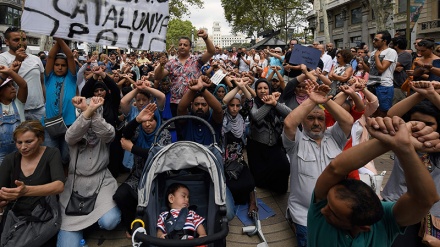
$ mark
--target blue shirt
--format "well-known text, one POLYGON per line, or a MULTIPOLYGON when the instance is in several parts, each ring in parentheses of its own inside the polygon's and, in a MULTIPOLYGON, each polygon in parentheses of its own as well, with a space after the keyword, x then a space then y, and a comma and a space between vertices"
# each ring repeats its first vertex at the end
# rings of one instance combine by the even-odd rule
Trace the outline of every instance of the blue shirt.
POLYGON ((71 102, 72 98, 76 96, 76 91, 77 87, 76 83, 77 77, 68 70, 66 76, 58 76, 52 71, 49 76, 45 76, 46 98, 46 102, 45 106, 46 110, 46 117, 49 118, 59 115, 59 106, 61 95, 61 90, 64 82, 64 92, 62 106, 62 114, 65 124, 69 127, 75 121, 76 117, 75 108, 71 102))

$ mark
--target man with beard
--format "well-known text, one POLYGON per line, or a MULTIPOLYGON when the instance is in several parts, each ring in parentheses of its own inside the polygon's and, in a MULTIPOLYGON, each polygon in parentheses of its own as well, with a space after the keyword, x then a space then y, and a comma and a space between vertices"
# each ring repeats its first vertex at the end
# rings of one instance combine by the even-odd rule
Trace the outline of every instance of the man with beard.
POLYGON ((307 92, 310 97, 292 111, 284 120, 284 128, 282 136, 283 144, 290 159, 290 193, 288 203, 287 217, 292 219, 296 229, 296 235, 299 246, 307 246, 307 214, 310 203, 313 190, 317 179, 331 160, 341 153, 350 135, 353 119, 351 115, 338 104, 332 100, 326 95, 331 89, 326 85, 319 86, 315 83, 308 83, 307 88, 307 92), (325 122, 325 114, 322 105, 333 116, 336 122, 332 127, 326 129, 325 122), (297 128, 301 123, 302 131, 297 128))
POLYGON ((9 51, 0 54, 0 64, 9 67, 15 61, 21 62, 21 65, 18 71, 14 71, 19 75, 27 82, 28 90, 28 96, 24 107, 26 120, 41 120, 44 115, 45 117, 45 101, 44 70, 43 64, 40 58, 31 54, 26 54, 27 44, 27 37, 25 32, 15 27, 11 27, 6 30, 4 34, 6 45, 9 46, 9 51))
MULTIPOLYGON (((187 91, 183 96, 178 105, 177 114, 178 116, 183 115, 188 115, 188 114, 200 117, 209 122, 216 132, 216 138, 219 140, 223 117, 223 112, 221 104, 215 97, 215 96, 206 89, 211 83, 207 76, 201 76, 197 79, 191 80, 188 85, 190 90, 187 91)), ((182 140, 193 141, 202 144, 207 145, 211 144, 213 141, 208 127, 198 121, 187 120, 189 121, 179 122, 178 127, 178 135, 182 140)))
POLYGON ((176 116, 178 104, 183 96, 188 90, 188 85, 191 80, 199 78, 202 74, 201 67, 208 62, 215 53, 215 49, 213 44, 205 30, 201 29, 196 34, 205 41, 207 51, 201 56, 191 54, 192 41, 187 37, 180 37, 178 45, 178 54, 176 58, 167 61, 166 57, 159 57, 159 65, 154 69, 155 74, 154 76, 156 80, 161 80, 168 75, 171 83, 170 91, 171 95, 170 105, 173 116, 176 116))
POLYGON ((393 78, 394 80, 393 74, 397 64, 398 54, 394 49, 388 47, 392 37, 388 31, 381 31, 376 34, 373 40, 373 46, 375 49, 371 54, 368 64, 363 63, 365 71, 369 72, 369 78, 367 84, 369 86, 375 86, 376 93, 375 93, 379 101, 379 107, 373 115, 381 117, 386 116, 389 109, 391 108, 394 95, 393 78))

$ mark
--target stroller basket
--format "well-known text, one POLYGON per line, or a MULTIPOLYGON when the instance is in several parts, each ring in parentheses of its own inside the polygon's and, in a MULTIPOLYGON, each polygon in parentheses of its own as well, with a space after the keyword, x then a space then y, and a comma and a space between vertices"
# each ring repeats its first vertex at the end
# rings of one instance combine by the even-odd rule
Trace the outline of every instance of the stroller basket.
POLYGON ((209 246, 225 246, 226 238, 228 231, 228 225, 226 217, 226 187, 223 168, 223 161, 221 152, 216 143, 214 129, 203 119, 192 116, 180 116, 169 120, 162 125, 157 132, 139 183, 138 192, 138 202, 137 219, 133 224, 133 242, 135 247, 136 241, 155 246, 196 246, 209 244, 209 246), (157 218, 160 213, 166 210, 166 198, 165 191, 170 184, 175 182, 184 183, 190 188, 191 198, 191 203, 198 206, 196 212, 206 219, 204 224, 207 231, 207 237, 185 240, 161 239, 156 237, 156 228, 157 218), (199 121, 207 125, 213 137, 213 143, 207 146, 189 141, 180 141, 164 146, 157 145, 157 139, 164 127, 177 120, 188 120, 190 119, 199 121), (147 225, 143 228, 143 219, 147 225))

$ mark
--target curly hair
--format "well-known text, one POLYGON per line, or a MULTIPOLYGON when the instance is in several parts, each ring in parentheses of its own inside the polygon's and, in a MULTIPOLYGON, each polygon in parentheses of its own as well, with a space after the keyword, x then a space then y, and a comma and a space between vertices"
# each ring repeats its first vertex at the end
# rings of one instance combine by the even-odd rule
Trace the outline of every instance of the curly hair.
POLYGON ((353 58, 353 56, 350 49, 341 49, 343 50, 339 50, 336 54, 336 55, 340 54, 343 59, 343 60, 346 64, 350 63, 350 62, 353 58))

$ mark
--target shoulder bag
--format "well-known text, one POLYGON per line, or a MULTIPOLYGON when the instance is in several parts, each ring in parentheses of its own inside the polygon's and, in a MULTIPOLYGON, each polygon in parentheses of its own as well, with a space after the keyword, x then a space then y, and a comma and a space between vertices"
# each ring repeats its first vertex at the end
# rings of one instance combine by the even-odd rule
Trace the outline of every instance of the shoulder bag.
POLYGON ((72 187, 72 193, 68 203, 65 210, 65 215, 76 216, 89 215, 94 209, 95 203, 102 184, 104 179, 105 175, 103 177, 97 189, 93 195, 87 197, 80 195, 77 190, 76 192, 74 189, 76 170, 76 161, 75 166, 74 175, 72 187))

